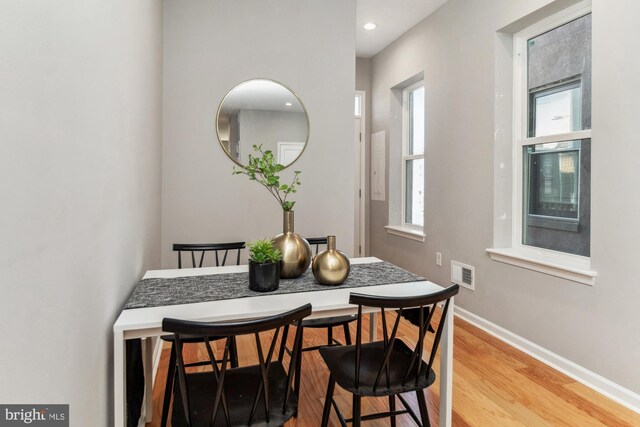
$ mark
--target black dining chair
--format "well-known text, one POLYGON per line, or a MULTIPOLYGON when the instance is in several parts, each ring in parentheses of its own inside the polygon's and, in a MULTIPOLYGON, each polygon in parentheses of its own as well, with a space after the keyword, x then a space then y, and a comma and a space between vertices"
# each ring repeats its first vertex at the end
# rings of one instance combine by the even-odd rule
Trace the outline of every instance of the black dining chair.
POLYGON ((245 248, 245 242, 233 242, 229 243, 214 243, 192 244, 173 244, 173 251, 178 253, 178 268, 182 268, 182 252, 190 252, 192 263, 192 268, 198 268, 203 267, 204 258, 206 253, 210 252, 214 252, 215 256, 215 266, 222 266, 226 265, 227 257, 230 251, 236 251, 236 265, 240 265, 240 260, 241 250, 245 248), (224 254, 221 263, 219 253, 224 252, 224 254), (199 261, 196 265, 196 252, 199 256, 199 261))
MULTIPOLYGON (((313 329, 327 329, 327 346, 344 345, 333 337, 333 328, 338 327, 342 327, 344 332, 345 340, 345 345, 352 345, 351 336, 348 324, 356 320, 356 315, 346 315, 333 317, 304 320, 302 323, 302 328, 313 329)), ((314 238, 306 238, 310 245, 315 247, 315 255, 317 255, 322 245, 327 245, 327 237, 316 237, 314 238)), ((280 358, 285 350, 290 354, 290 350, 286 346, 286 340, 288 333, 288 327, 284 327, 284 338, 280 351, 280 358)), ((300 351, 304 352, 317 350, 326 345, 319 345, 317 346, 305 347, 300 351)), ((296 392, 299 393, 299 381, 300 375, 296 375, 296 392)), ((298 370, 301 370, 301 365, 298 365, 298 370)))
POLYGON ((355 346, 321 347, 320 352, 330 373, 321 426, 327 427, 332 405, 342 426, 349 422, 355 427, 359 427, 362 421, 390 417, 392 426, 396 425, 396 415, 408 413, 418 426, 426 427, 430 425, 424 390, 435 382, 436 376, 432 367, 442 334, 451 298, 459 292, 459 285, 453 285, 438 292, 414 297, 387 297, 350 293, 350 304, 358 304, 358 319, 355 346), (380 308, 382 322, 383 340, 362 344, 362 312, 363 306, 380 308), (398 329, 403 310, 419 306, 419 330, 417 342, 413 349, 401 339, 397 338, 398 329), (362 396, 389 397, 389 412, 361 415, 361 400, 362 396), (345 420, 333 397, 336 382, 345 390, 352 392, 352 418, 345 420), (432 321, 437 305, 443 303, 441 314, 428 357, 428 361, 423 361, 424 339, 429 325, 432 321), (401 394, 415 391, 419 409, 420 417, 416 415, 401 394), (385 309, 399 310, 390 334, 387 327, 385 309), (396 411, 396 396, 406 409, 396 411))
POLYGON ((173 333, 177 353, 178 385, 175 389, 172 416, 172 427, 223 426, 229 427, 242 426, 281 426, 297 413, 298 396, 292 388, 296 365, 300 363, 300 353, 302 337, 302 328, 297 329, 291 360, 287 371, 281 358, 273 359, 281 328, 292 324, 299 325, 303 318, 311 314, 311 305, 307 304, 287 312, 258 319, 210 323, 164 318, 162 326, 164 331, 173 333), (216 359, 209 339, 204 340, 211 370, 206 372, 186 372, 183 351, 184 337, 194 336, 227 336, 221 361, 216 359), (259 364, 234 368, 226 367, 230 356, 231 336, 254 334, 259 364), (269 331, 274 332, 269 345, 264 348, 260 334, 269 331))
MULTIPOLYGON (((178 267, 182 269, 182 252, 190 252, 192 263, 192 268, 202 268, 206 252, 215 252, 215 266, 222 266, 226 265, 228 255, 230 251, 237 251, 236 260, 235 265, 240 265, 240 260, 241 250, 245 248, 245 242, 233 242, 229 243, 182 244, 173 244, 173 251, 178 253, 178 267), (196 253, 200 260, 196 264, 196 253)), ((162 335, 161 339, 172 344, 171 349, 164 395, 161 422, 161 427, 166 427, 174 382, 176 362, 176 355, 173 335, 162 335)), ((230 360, 231 367, 238 367, 238 361, 237 348, 235 337, 231 337, 230 360)), ((183 337, 183 342, 194 343, 204 343, 203 337, 194 336, 192 337, 183 337)), ((187 364, 187 366, 199 366, 208 365, 209 361, 200 361, 187 364)), ((223 336, 216 337, 212 336, 208 339, 212 341, 227 338, 223 336)))
POLYGON ((319 252, 319 250, 322 245, 326 246, 328 241, 327 237, 316 237, 312 238, 306 238, 306 239, 310 245, 315 247, 315 251, 314 252, 316 256, 319 252))

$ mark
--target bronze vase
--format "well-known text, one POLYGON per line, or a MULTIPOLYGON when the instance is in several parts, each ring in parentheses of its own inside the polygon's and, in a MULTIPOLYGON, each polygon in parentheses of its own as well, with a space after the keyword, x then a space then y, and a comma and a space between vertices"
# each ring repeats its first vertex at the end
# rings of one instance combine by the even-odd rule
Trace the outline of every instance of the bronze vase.
POLYGON ((307 240, 294 232, 294 211, 284 211, 283 224, 283 233, 274 237, 274 246, 281 250, 283 258, 280 264, 280 278, 286 279, 299 277, 307 271, 311 262, 311 248, 307 240))
POLYGON ((327 236, 327 250, 316 255, 313 259, 312 270, 315 277, 318 282, 325 285, 337 285, 343 283, 347 278, 350 271, 350 262, 348 258, 343 252, 336 250, 336 236, 327 236))

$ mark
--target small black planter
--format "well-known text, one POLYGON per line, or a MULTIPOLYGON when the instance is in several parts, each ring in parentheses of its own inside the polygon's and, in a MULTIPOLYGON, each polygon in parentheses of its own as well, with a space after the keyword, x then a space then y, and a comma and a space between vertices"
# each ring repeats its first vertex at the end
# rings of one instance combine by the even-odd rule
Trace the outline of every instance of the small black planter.
POLYGON ((260 264, 249 261, 249 288, 254 291, 261 292, 267 292, 277 290, 279 286, 280 274, 280 262, 260 264))

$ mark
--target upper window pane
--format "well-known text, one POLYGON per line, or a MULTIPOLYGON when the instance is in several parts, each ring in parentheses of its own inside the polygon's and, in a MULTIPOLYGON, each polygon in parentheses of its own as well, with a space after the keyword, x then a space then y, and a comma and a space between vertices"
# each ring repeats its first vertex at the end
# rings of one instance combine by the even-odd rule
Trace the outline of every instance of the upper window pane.
POLYGON ((589 129, 591 128, 591 15, 589 14, 528 40, 528 74, 529 108, 529 137, 545 136, 589 129))
POLYGON ((425 94, 424 87, 420 87, 410 92, 408 101, 409 105, 409 126, 408 155, 417 155, 424 154, 424 133, 425 129, 424 122, 425 112, 424 108, 425 104, 425 94))
POLYGON ((534 136, 538 137, 542 136, 560 134, 582 130, 581 110, 582 106, 581 88, 579 82, 567 85, 563 85, 557 88, 538 92, 531 95, 532 99, 531 106, 533 113, 534 136))

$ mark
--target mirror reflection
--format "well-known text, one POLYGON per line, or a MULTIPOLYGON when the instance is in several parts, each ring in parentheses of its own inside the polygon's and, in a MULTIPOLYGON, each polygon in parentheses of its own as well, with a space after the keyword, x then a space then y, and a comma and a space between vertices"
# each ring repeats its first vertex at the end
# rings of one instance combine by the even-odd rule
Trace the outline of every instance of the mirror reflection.
POLYGON ((247 163, 249 154, 254 154, 253 145, 263 145, 263 149, 272 151, 278 163, 287 166, 294 162, 301 154, 307 144, 309 133, 309 124, 307 112, 301 101, 290 89, 275 81, 264 79, 256 79, 241 83, 230 91, 220 105, 217 116, 217 132, 219 141, 224 151, 235 162, 243 166, 247 163))

